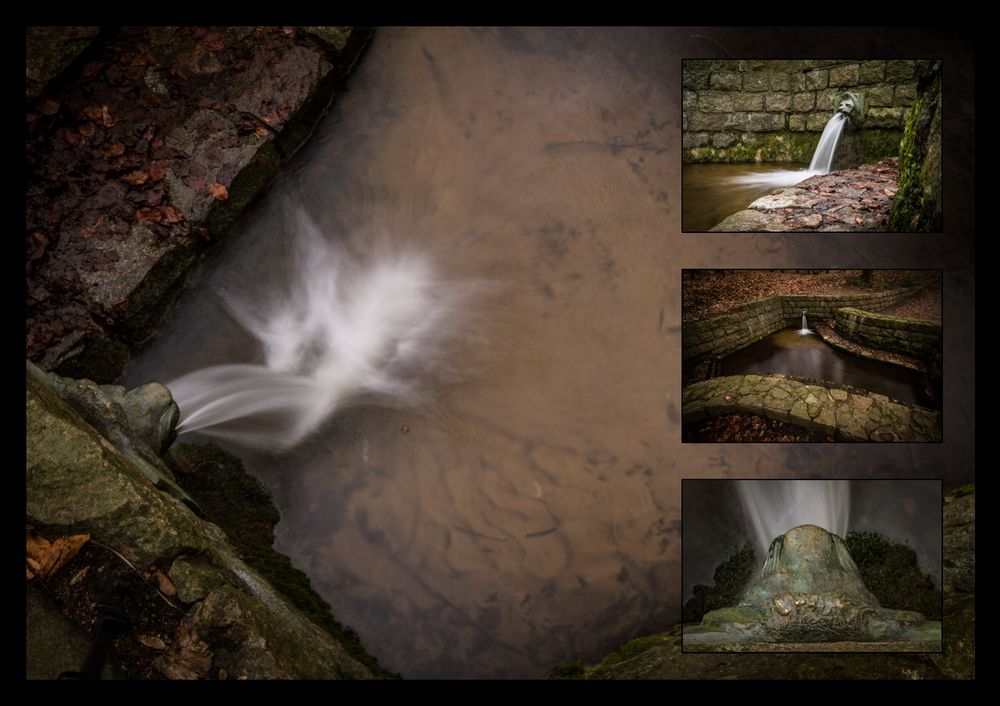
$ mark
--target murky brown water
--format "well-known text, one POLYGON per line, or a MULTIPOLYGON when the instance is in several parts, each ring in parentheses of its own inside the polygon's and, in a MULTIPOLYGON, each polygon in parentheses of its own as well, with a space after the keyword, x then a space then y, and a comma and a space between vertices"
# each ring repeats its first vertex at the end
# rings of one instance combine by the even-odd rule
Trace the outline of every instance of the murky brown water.
MULTIPOLYGON (((779 236, 680 235, 680 57, 713 51, 720 40, 734 51, 756 44, 740 30, 582 29, 487 30, 418 28, 380 30, 329 119, 283 181, 226 244, 216 267, 207 269, 155 346, 131 366, 127 381, 164 380, 202 365, 255 360, 254 348, 224 313, 213 292, 226 287, 267 288, 284 276, 273 263, 287 246, 280 219, 282 204, 294 193, 330 233, 362 249, 373 231, 426 249, 449 277, 488 280, 495 289, 465 325, 475 346, 452 361, 463 381, 438 387, 433 404, 419 410, 348 408, 296 452, 280 457, 243 454, 248 466, 272 487, 283 512, 277 546, 308 572, 318 590, 384 665, 407 676, 542 676, 558 661, 591 660, 627 638, 664 628, 680 615, 680 478, 685 477, 893 474, 936 476, 970 473, 962 455, 949 467, 944 444, 916 455, 906 448, 869 450, 861 461, 844 447, 680 444, 680 272, 683 267, 848 267, 841 240, 810 238, 807 251, 779 236)), ((852 257, 870 246, 859 238, 852 257)))
POLYGON ((730 215, 746 208, 753 201, 777 188, 794 185, 808 177, 807 166, 793 163, 771 163, 767 164, 737 163, 733 164, 684 164, 682 171, 683 197, 683 231, 693 233, 707 231, 730 215))
POLYGON ((898 400, 930 407, 936 406, 925 392, 918 373, 911 370, 855 356, 838 350, 828 345, 816 334, 801 336, 796 329, 784 329, 725 357, 722 362, 722 374, 768 374, 777 373, 806 377, 838 383, 844 383, 889 396, 898 400))

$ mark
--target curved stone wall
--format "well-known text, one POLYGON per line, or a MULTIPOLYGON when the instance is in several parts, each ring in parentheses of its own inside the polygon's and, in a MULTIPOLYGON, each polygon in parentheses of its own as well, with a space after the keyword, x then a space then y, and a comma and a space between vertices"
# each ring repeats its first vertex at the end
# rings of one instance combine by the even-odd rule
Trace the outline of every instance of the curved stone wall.
POLYGON ((862 310, 852 307, 846 307, 834 311, 836 332, 846 338, 866 346, 926 359, 938 353, 941 349, 941 324, 922 320, 890 316, 862 310))
POLYGON ((886 396, 841 385, 829 386, 792 379, 782 375, 736 375, 713 378, 684 387, 682 398, 682 417, 685 424, 709 417, 738 413, 750 413, 791 423, 847 441, 886 441, 939 442, 942 438, 941 414, 936 411, 892 401, 886 396))

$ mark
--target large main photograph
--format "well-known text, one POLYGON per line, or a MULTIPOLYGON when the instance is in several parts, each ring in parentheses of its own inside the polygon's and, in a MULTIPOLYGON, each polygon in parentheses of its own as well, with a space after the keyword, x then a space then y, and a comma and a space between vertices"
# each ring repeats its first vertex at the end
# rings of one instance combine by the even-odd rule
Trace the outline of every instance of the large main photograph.
POLYGON ((973 36, 955 29, 484 27, 104 27, 26 28, 26 676, 31 679, 674 679, 768 678, 963 679, 975 677, 973 36))

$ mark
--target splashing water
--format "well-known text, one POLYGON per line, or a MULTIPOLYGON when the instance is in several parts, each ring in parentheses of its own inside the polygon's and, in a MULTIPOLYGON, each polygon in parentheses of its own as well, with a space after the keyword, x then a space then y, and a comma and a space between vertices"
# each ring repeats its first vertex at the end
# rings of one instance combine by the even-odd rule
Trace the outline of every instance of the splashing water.
POLYGON ((792 528, 804 524, 816 525, 842 538, 846 537, 850 512, 850 481, 822 480, 765 480, 759 481, 741 480, 735 482, 745 513, 754 530, 759 557, 765 557, 772 540, 792 528))
POLYGON ((800 336, 809 335, 815 333, 808 328, 806 313, 807 312, 803 311, 801 321, 801 327, 798 333, 800 336))
POLYGON ((847 122, 847 115, 838 111, 827 123, 821 136, 809 167, 810 172, 821 174, 825 174, 830 171, 836 147, 843 129, 847 122))
POLYGON ((195 371, 167 383, 181 411, 179 433, 198 432, 257 447, 286 450, 304 439, 337 409, 363 398, 388 405, 417 403, 421 395, 420 381, 432 376, 443 359, 443 346, 455 330, 469 287, 440 281, 426 256, 384 247, 365 259, 326 242, 315 225, 300 212, 293 251, 298 274, 284 293, 258 292, 238 297, 224 296, 227 307, 236 320, 261 343, 265 363, 220 365, 195 371))

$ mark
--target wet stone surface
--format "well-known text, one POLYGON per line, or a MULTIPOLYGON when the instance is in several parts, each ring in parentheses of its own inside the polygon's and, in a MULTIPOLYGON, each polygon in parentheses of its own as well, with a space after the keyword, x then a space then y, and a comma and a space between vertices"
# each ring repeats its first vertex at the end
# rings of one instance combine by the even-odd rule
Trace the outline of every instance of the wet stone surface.
POLYGON ((119 375, 127 359, 128 347, 150 336, 192 262, 208 243, 218 240, 241 211, 268 182, 309 131, 298 123, 315 119, 333 89, 329 78, 358 53, 364 40, 352 41, 351 29, 338 28, 328 37, 318 37, 316 29, 155 27, 122 29, 102 46, 92 48, 76 75, 67 75, 29 103, 26 121, 27 185, 27 356, 45 369, 108 383, 119 375))
POLYGON ((778 189, 752 202, 749 207, 728 217, 709 230, 717 232, 755 232, 826 231, 878 232, 887 230, 892 201, 898 189, 899 172, 896 159, 889 159, 877 164, 812 177, 792 187, 778 189))

